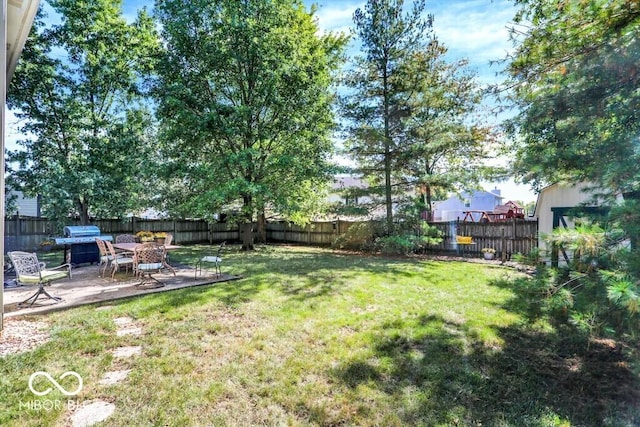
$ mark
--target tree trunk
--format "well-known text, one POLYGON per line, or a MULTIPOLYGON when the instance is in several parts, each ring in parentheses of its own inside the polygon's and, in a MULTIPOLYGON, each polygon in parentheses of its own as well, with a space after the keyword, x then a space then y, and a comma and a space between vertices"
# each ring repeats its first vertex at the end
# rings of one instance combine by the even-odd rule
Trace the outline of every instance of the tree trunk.
POLYGON ((427 214, 427 219, 426 217, 427 222, 431 222, 433 219, 433 215, 431 201, 432 198, 431 189, 430 185, 427 184, 425 188, 425 202, 427 214))
POLYGON ((250 251, 254 250, 253 231, 253 222, 246 222, 241 224, 242 238, 242 251, 250 251))
POLYGON ((242 242, 242 251, 250 251, 254 250, 253 229, 253 201, 251 195, 247 196, 243 196, 243 206, 245 213, 245 221, 241 224, 242 242))
POLYGON ((393 234, 393 221, 392 198, 391 175, 391 148, 390 125, 390 116, 388 85, 387 64, 385 60, 383 71, 383 87, 384 117, 384 152, 385 186, 386 219, 387 227, 387 234, 389 235, 393 234))
POLYGON ((262 245, 267 243, 266 230, 266 216, 263 210, 258 216, 257 228, 259 241, 262 245))
MULTIPOLYGON (((633 191, 622 193, 623 199, 630 202, 637 206, 640 206, 640 190, 636 191, 633 191)), ((630 233, 629 236, 630 245, 632 250, 638 249, 639 245, 639 238, 635 233, 630 233)))
POLYGON ((88 211, 89 207, 88 204, 82 201, 78 200, 76 203, 79 215, 80 221, 80 225, 89 225, 89 215, 88 211))

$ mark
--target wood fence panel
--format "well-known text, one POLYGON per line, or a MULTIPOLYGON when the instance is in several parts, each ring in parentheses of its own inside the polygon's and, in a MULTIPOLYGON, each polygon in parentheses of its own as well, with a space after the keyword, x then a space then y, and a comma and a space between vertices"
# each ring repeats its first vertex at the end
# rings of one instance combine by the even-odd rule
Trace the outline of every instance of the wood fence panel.
MULTIPOLYGON (((503 252, 508 255, 516 253, 528 254, 532 249, 537 247, 537 221, 512 220, 508 222, 494 223, 467 223, 458 221, 430 223, 441 231, 443 239, 440 244, 430 246, 430 250, 440 252, 455 252, 459 249, 456 240, 456 235, 471 236, 476 244, 464 247, 464 253, 479 255, 483 247, 490 247, 495 249, 500 257, 503 252)), ((302 226, 282 221, 267 223, 267 235, 268 241, 277 242, 285 242, 318 245, 330 245, 338 235, 346 233, 350 227, 361 222, 337 221, 317 222, 302 226)))
MULTIPOLYGON (((439 245, 432 245, 429 249, 436 252, 457 252, 456 235, 471 236, 475 244, 464 248, 465 253, 480 254, 482 248, 489 247, 496 249, 499 256, 517 253, 527 254, 537 247, 538 240, 538 225, 536 221, 514 220, 506 222, 494 223, 470 223, 457 221, 433 223, 429 224, 441 231, 443 239, 439 245)), ((116 236, 120 234, 133 234, 142 230, 171 232, 174 236, 174 241, 179 244, 200 243, 235 242, 241 239, 238 225, 226 223, 211 223, 201 220, 176 220, 162 219, 156 220, 142 219, 133 217, 125 220, 111 219, 98 220, 93 223, 100 228, 102 234, 116 236)), ((267 242, 295 243, 324 246, 331 245, 338 236, 347 232, 350 227, 361 222, 339 221, 316 222, 301 226, 284 221, 266 223, 267 242)), ((37 250, 38 244, 49 237, 62 235, 55 230, 55 223, 42 218, 11 217, 5 220, 5 250, 37 250)))

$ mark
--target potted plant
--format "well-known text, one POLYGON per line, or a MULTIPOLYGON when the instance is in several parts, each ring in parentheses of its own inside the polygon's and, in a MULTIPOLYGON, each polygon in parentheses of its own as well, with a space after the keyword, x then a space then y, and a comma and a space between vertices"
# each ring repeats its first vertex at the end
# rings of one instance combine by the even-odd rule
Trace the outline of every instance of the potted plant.
POLYGON ((167 236, 167 233, 165 232, 155 232, 153 235, 154 238, 156 243, 160 244, 164 244, 167 236))
POLYGON ((44 239, 40 244, 40 250, 46 252, 50 251, 56 244, 54 240, 50 239, 44 239))
POLYGON ((140 231, 136 233, 136 238, 141 242, 146 242, 153 241, 154 239, 154 233, 150 231, 144 230, 140 231))
POLYGON ((484 248, 482 248, 481 251, 483 254, 485 259, 490 260, 491 260, 494 258, 496 251, 494 248, 490 248, 486 247, 484 248))

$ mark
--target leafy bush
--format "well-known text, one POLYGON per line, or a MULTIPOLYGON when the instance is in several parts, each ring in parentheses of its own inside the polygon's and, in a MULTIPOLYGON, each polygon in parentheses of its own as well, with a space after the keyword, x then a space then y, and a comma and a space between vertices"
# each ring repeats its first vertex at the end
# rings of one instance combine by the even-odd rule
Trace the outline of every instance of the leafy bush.
POLYGON ((372 222, 363 222, 351 225, 347 231, 347 232, 337 237, 332 244, 332 248, 369 252, 373 251, 375 247, 374 242, 378 231, 378 226, 372 222))
POLYGON ((383 254, 392 255, 405 255, 413 251, 416 246, 415 236, 403 235, 393 235, 391 236, 381 237, 376 240, 376 245, 383 254))
POLYGON ((379 251, 385 254, 393 254, 398 255, 407 254, 413 252, 425 252, 428 246, 437 244, 442 241, 441 232, 436 228, 423 221, 408 230, 402 228, 408 224, 398 224, 399 233, 389 236, 385 236, 386 232, 386 228, 384 223, 371 221, 353 224, 346 233, 337 237, 332 244, 333 248, 370 252, 379 251))
POLYGON ((422 222, 410 233, 401 233, 377 239, 376 245, 383 254, 405 255, 409 253, 422 252, 426 251, 429 245, 434 245, 442 242, 441 232, 435 227, 431 227, 427 222, 422 222))
POLYGON ((587 224, 579 226, 572 230, 558 230, 549 238, 550 242, 560 245, 573 255, 569 265, 557 268, 550 268, 539 263, 539 254, 535 253, 528 259, 532 264, 536 263, 536 274, 532 277, 518 279, 512 282, 512 288, 518 296, 520 307, 531 321, 542 316, 556 324, 570 326, 577 332, 593 336, 602 336, 625 340, 636 340, 640 332, 640 286, 634 267, 628 261, 639 257, 638 251, 620 244, 618 230, 607 231, 596 225, 587 224))

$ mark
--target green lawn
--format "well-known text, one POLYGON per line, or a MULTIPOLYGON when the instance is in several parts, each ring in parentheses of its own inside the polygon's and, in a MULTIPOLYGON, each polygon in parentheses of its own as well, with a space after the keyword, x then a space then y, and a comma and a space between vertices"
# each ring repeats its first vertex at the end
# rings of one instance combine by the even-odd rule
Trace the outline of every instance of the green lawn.
MULTIPOLYGON (((56 390, 44 398, 36 398, 27 387, 29 375, 40 370, 58 374, 72 370, 81 374, 85 388, 73 399, 78 402, 99 398, 115 403, 117 410, 102 426, 249 425, 358 425, 403 426, 468 425, 501 426, 639 425, 637 380, 607 342, 585 344, 558 333, 546 325, 527 326, 515 310, 514 294, 498 280, 515 271, 482 264, 339 254, 316 248, 261 247, 253 253, 241 253, 232 248, 225 254, 223 271, 244 276, 242 280, 217 285, 163 293, 117 302, 102 311, 90 306, 47 315, 44 320, 50 324, 51 341, 28 353, 0 358, 0 426, 33 426, 64 425, 66 404, 51 410, 25 408, 25 403, 40 399, 68 399, 56 390), (142 336, 117 336, 114 318, 130 316, 143 331, 142 336), (98 383, 105 371, 131 369, 128 379, 107 387, 98 383), (142 345, 142 355, 127 359, 115 359, 110 350, 132 345, 142 345)), ((171 254, 172 261, 193 264, 206 248, 196 245, 171 254)))

